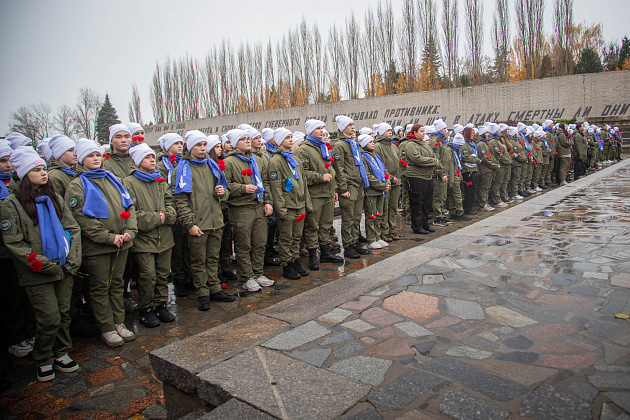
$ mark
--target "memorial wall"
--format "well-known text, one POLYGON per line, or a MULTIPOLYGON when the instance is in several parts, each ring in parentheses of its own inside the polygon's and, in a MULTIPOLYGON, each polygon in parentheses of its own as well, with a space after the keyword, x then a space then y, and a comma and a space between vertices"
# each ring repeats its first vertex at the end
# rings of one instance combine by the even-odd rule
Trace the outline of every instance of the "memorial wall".
POLYGON ((197 129, 207 134, 220 135, 244 122, 258 129, 285 127, 293 131, 304 131, 304 121, 313 118, 326 122, 328 131, 337 129, 334 120, 335 115, 343 114, 353 118, 357 129, 385 121, 393 126, 411 123, 430 124, 436 119, 441 118, 451 127, 455 124, 481 123, 486 122, 542 121, 546 119, 570 119, 587 120, 594 117, 630 116, 630 71, 617 71, 494 84, 463 88, 446 89, 369 98, 229 115, 156 125, 146 127, 146 142, 155 147, 158 137, 168 132, 176 132, 183 136, 187 130, 197 129))

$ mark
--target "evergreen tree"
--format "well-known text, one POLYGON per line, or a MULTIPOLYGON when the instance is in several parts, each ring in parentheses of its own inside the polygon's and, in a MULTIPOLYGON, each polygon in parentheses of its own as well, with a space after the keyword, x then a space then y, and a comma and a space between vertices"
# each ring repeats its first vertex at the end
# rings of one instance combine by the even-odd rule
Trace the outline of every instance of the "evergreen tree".
POLYGON ((623 38, 622 43, 621 49, 619 51, 619 55, 617 68, 621 70, 625 61, 630 57, 630 40, 627 36, 623 38))
POLYGON ((580 59, 576 66, 576 73, 579 74, 588 73, 603 72, 603 66, 599 54, 592 48, 588 47, 583 49, 580 59))
POLYGON ((98 112, 96 122, 96 136, 98 141, 102 144, 108 143, 109 139, 109 127, 114 124, 120 123, 120 120, 118 119, 117 112, 111 103, 107 93, 103 104, 98 112))

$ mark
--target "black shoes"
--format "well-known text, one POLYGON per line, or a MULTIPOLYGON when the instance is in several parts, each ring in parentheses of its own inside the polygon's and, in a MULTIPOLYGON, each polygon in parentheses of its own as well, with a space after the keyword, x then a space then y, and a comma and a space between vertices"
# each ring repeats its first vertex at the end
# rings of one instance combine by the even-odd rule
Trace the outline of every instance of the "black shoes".
POLYGON ((226 302, 231 302, 235 300, 235 297, 224 292, 224 291, 220 291, 216 293, 210 293, 209 298, 209 300, 213 301, 226 302))
POLYGON ((418 234, 427 234, 431 233, 429 231, 424 229, 419 229, 421 230, 414 230, 413 233, 418 234))
POLYGON ((301 278, 301 275, 297 272, 292 263, 289 263, 283 267, 283 277, 284 277, 291 280, 296 280, 301 278))
POLYGON ((346 258, 356 259, 360 258, 361 255, 357 252, 353 244, 351 246, 344 248, 344 254, 346 258))
POLYGON ((468 215, 475 215, 479 214, 475 211, 471 210, 471 211, 466 212, 463 214, 468 215))
POLYGON ((219 280, 224 281, 234 281, 238 280, 238 276, 232 272, 227 270, 220 273, 218 275, 219 280))
POLYGON ((208 296, 201 296, 197 298, 197 306, 198 310, 202 311, 206 311, 209 310, 210 306, 210 297, 208 296))
POLYGON ((329 245, 320 245, 320 262, 325 263, 323 262, 335 263, 339 264, 344 262, 344 258, 343 258, 332 253, 329 245))
POLYGON ((315 271, 319 270, 319 261, 317 253, 317 248, 313 248, 308 250, 309 252, 309 257, 308 268, 315 271))
POLYGON ((363 243, 367 243, 367 239, 361 235, 360 235, 358 239, 358 242, 363 243))
POLYGON ((125 311, 125 313, 130 314, 134 312, 134 311, 138 309, 138 304, 130 298, 123 298, 123 302, 125 311))
POLYGON ((178 282, 173 282, 174 286, 175 292, 176 297, 187 297, 189 293, 189 291, 186 285, 182 283, 178 282))
POLYGON ((429 228, 423 228, 426 230, 430 232, 431 233, 435 232, 436 230, 432 228, 428 227, 429 228))
POLYGON ((471 221, 472 219, 471 217, 465 214, 464 214, 457 216, 453 216, 454 221, 455 220, 462 221, 471 221))
POLYGON ((154 311, 155 315, 160 322, 168 323, 172 322, 176 319, 175 318, 174 314, 169 311, 166 306, 166 303, 162 303, 156 307, 154 311))
POLYGON ((300 274, 301 277, 304 277, 309 275, 309 272, 300 266, 299 259, 295 259, 292 263, 295 271, 300 274))
POLYGON ((266 255, 264 259, 264 266, 279 266, 282 264, 281 261, 278 260, 273 258, 274 257, 268 256, 266 255))
POLYGON ((145 309, 140 309, 139 314, 139 320, 142 325, 147 328, 154 328, 159 326, 160 322, 151 308, 143 308, 145 309))
POLYGON ((357 253, 361 255, 367 255, 371 253, 370 250, 366 249, 361 247, 359 243, 361 241, 359 241, 353 245, 357 253))

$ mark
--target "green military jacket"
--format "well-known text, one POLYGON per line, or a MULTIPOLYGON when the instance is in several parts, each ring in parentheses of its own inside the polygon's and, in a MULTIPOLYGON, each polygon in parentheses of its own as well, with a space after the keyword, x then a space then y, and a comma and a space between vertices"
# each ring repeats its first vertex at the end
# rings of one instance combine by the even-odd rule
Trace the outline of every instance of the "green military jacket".
POLYGON ((557 155, 557 147, 556 134, 552 131, 545 131, 547 135, 547 142, 549 146, 551 159, 556 155, 557 155))
POLYGON ((450 182, 454 179, 455 171, 453 162, 454 158, 451 150, 446 146, 445 142, 441 141, 434 133, 431 137, 432 146, 435 154, 439 161, 439 165, 434 169, 434 177, 438 179, 442 178, 444 176, 448 176, 448 182, 450 182))
POLYGON ((300 210, 305 208, 307 213, 313 212, 313 208, 310 197, 306 178, 303 172, 302 165, 298 163, 296 170, 300 179, 296 179, 286 161, 285 157, 280 154, 281 149, 279 147, 269 163, 269 173, 270 187, 273 197, 273 204, 276 217, 283 219, 288 219, 288 210, 300 210), (294 184, 288 189, 289 184, 294 184))
POLYGON ((513 165, 517 166, 521 166, 527 162, 527 150, 520 143, 518 139, 520 137, 516 137, 511 139, 510 140, 512 148, 512 161, 513 165))
POLYGON ((228 206, 232 207, 245 206, 256 206, 264 204, 273 204, 273 200, 269 185, 269 179, 268 168, 264 161, 264 158, 254 155, 261 176, 264 189, 262 202, 260 204, 255 193, 245 193, 246 185, 253 185, 252 177, 244 175, 240 172, 249 169, 249 164, 236 156, 240 154, 249 158, 251 153, 244 154, 236 150, 231 150, 224 160, 226 167, 224 172, 230 189, 229 200, 227 200, 228 206))
POLYGON ((134 240, 131 252, 158 253, 169 249, 174 246, 173 234, 170 225, 174 225, 177 221, 177 216, 170 186, 165 182, 144 182, 136 177, 132 175, 126 178, 123 183, 128 190, 135 207, 138 232, 134 240), (165 223, 161 224, 160 212, 165 215, 165 223))
MULTIPOLYGON (((349 138, 341 133, 340 138, 334 146, 332 150, 332 155, 334 159, 335 178, 338 191, 341 194, 348 192, 348 186, 353 186, 356 188, 362 188, 363 184, 359 166, 355 165, 355 161, 350 144, 342 139, 347 139, 349 138)), ((361 149, 357 142, 357 149, 361 149)), ((352 141, 357 141, 353 139, 352 141)))
MULTIPOLYGON (((400 174, 399 153, 398 149, 394 144, 392 140, 379 135, 375 140, 375 153, 380 156, 384 163, 387 171, 392 181, 394 177, 399 179, 401 178, 400 174)), ((397 185, 392 182, 392 187, 397 185)))
MULTIPOLYGON (((216 195, 215 188, 218 184, 218 181, 214 175, 211 168, 207 165, 201 166, 190 164, 189 167, 191 171, 192 183, 192 193, 183 192, 173 195, 178 219, 180 223, 187 231, 195 225, 203 231, 208 229, 213 230, 224 228, 223 214, 221 210, 221 203, 229 200, 232 192, 230 189, 224 189, 225 193, 220 197, 216 195)), ((173 172, 171 184, 175 188, 178 181, 176 172, 173 172)), ((190 155, 186 154, 180 163, 180 166, 184 160, 190 159, 190 155)))
POLYGON ((468 141, 464 143, 464 144, 460 146, 461 161, 462 167, 462 172, 464 173, 477 172, 480 159, 474 154, 474 150, 468 141))
POLYGON ((495 159, 497 159, 500 165, 509 166, 512 162, 509 152, 506 146, 503 142, 501 138, 491 137, 488 142, 490 147, 492 148, 495 159))
POLYGON ((570 155, 572 150, 573 143, 572 141, 567 139, 566 135, 562 131, 557 135, 556 139, 557 143, 557 148, 558 156, 563 156, 570 155))
POLYGON ((48 177, 58 195, 65 198, 65 193, 68 186, 72 180, 73 176, 65 173, 60 169, 66 167, 58 161, 53 158, 50 166, 48 169, 48 177))
POLYGON ((367 177, 369 182, 369 186, 366 190, 366 194, 369 196, 381 196, 386 189, 387 185, 391 185, 391 175, 389 175, 386 166, 385 168, 385 172, 390 178, 385 180, 385 183, 380 182, 377 177, 376 177, 368 160, 363 154, 363 153, 367 153, 372 156, 375 160, 375 153, 362 150, 362 159, 365 167, 367 177))
POLYGON ((170 185, 173 174, 176 170, 178 163, 177 161, 172 162, 173 166, 173 173, 169 173, 168 169, 164 164, 162 160, 165 156, 169 160, 171 155, 165 152, 159 155, 156 160, 156 170, 158 170, 163 178, 166 178, 170 185))
POLYGON ((322 156, 320 148, 307 139, 306 139, 296 153, 295 157, 300 163, 308 185, 309 193, 310 197, 319 198, 324 198, 333 197, 336 191, 336 183, 335 179, 336 173, 333 165, 325 161, 322 156), (323 181, 323 175, 330 173, 333 178, 331 182, 327 182, 323 181), (325 167, 328 163, 328 168, 325 167))
POLYGON ((405 176, 411 178, 418 178, 426 180, 432 179, 434 171, 434 169, 438 167, 438 159, 430 145, 421 140, 413 139, 408 139, 403 143, 404 160, 409 163, 406 167, 405 176))
MULTIPOLYGON (((65 275, 64 271, 75 274, 81 265, 82 251, 81 230, 72 215, 70 210, 61 197, 58 198, 63 208, 63 216, 60 221, 64 230, 68 231, 72 239, 65 267, 61 267, 58 261, 46 258, 43 253, 39 226, 34 224, 32 220, 25 211, 15 195, 11 194, 3 201, 0 211, 0 224, 4 245, 9 251, 18 275, 20 286, 31 286, 61 280, 65 275), (28 257, 31 252, 37 254, 36 259, 44 263, 40 271, 36 272, 31 268, 28 257)), ((37 191, 36 196, 42 195, 41 191, 37 191)))
POLYGON ((85 170, 82 165, 77 165, 77 174, 66 190, 65 201, 70 208, 75 219, 80 227, 83 246, 83 256, 93 256, 128 249, 133 245, 133 241, 126 242, 119 248, 114 245, 115 235, 127 233, 134 239, 137 233, 137 225, 134 206, 125 209, 121 203, 120 195, 114 186, 105 178, 91 179, 101 191, 108 205, 109 217, 105 219, 99 219, 88 216, 83 213, 83 208, 85 201, 85 195, 79 174, 85 170), (120 218, 120 214, 125 211, 132 215, 127 221, 120 218))
POLYGON ((138 169, 133 161, 131 157, 128 153, 124 156, 114 152, 110 146, 102 155, 108 155, 109 157, 103 156, 103 160, 105 169, 113 173, 121 182, 130 175, 134 170, 138 169))
POLYGON ((542 149, 544 148, 544 144, 542 141, 538 140, 532 140, 530 143, 532 147, 532 156, 531 156, 533 160, 537 164, 542 164, 543 162, 543 153, 542 149))
POLYGON ((489 141, 479 140, 477 143, 477 152, 478 156, 481 161, 479 167, 480 171, 496 170, 499 168, 499 164, 498 160, 494 157, 494 151, 492 147, 489 143, 489 141))
POLYGON ((586 162, 587 160, 587 153, 588 147, 587 142, 583 135, 576 130, 574 133, 574 143, 575 157, 580 160, 586 162))

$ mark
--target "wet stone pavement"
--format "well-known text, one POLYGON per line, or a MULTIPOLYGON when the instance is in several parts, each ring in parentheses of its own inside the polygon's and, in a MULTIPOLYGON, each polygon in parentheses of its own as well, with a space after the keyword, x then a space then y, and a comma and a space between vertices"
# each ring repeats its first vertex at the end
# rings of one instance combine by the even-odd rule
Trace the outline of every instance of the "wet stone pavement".
MULTIPOLYGON (((495 227, 493 233, 459 245, 391 281, 266 340, 261 344, 200 374, 202 384, 197 391, 215 405, 224 404, 210 413, 215 418, 236 418, 234 413, 291 418, 308 418, 303 406, 318 407, 317 418, 338 417, 358 419, 421 418, 492 419, 519 418, 630 418, 630 322, 614 318, 614 313, 630 311, 630 169, 625 166, 554 204, 540 207, 515 223, 495 227), (259 390, 269 378, 269 365, 272 373, 283 371, 288 378, 307 367, 304 389, 282 389, 280 379, 273 381, 274 393, 259 390), (223 391, 217 400, 216 388, 223 391)), ((359 260, 349 260, 345 266, 323 264, 321 270, 295 282, 281 278, 281 268, 266 268, 266 275, 278 282, 261 293, 244 293, 234 281, 226 292, 242 294, 233 304, 213 304, 209 312, 198 312, 195 298, 176 298, 171 294, 169 307, 177 316, 177 321, 151 330, 138 325, 137 314, 126 316, 138 339, 118 349, 108 349, 96 338, 75 340, 71 355, 82 368, 75 374, 59 374, 53 382, 37 383, 31 358, 11 358, 8 377, 15 385, 0 396, 0 418, 38 419, 167 418, 162 384, 151 370, 148 353, 248 314, 263 313, 272 305, 331 282, 397 254, 501 212, 496 212, 438 229, 435 234, 415 236, 399 217, 399 231, 404 238, 359 260)))

